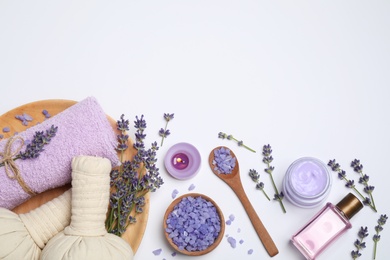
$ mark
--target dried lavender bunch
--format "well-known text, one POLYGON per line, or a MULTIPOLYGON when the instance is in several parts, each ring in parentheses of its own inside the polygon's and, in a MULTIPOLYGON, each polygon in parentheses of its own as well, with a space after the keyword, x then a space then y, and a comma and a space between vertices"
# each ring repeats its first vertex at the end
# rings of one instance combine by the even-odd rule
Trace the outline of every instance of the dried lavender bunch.
POLYGON ((270 199, 266 192, 265 193, 264 187, 264 183, 259 181, 260 177, 260 175, 256 170, 252 169, 249 170, 249 175, 252 180, 252 181, 256 183, 256 189, 262 191, 266 198, 270 201, 270 199))
POLYGON ((106 221, 106 227, 109 232, 120 236, 125 232, 128 225, 136 222, 136 215, 142 213, 145 202, 144 196, 149 192, 153 192, 160 188, 163 183, 163 179, 159 175, 159 170, 156 166, 157 159, 156 152, 159 148, 154 141, 149 149, 145 148, 144 140, 147 136, 144 132, 146 128, 146 122, 143 118, 143 114, 139 119, 137 115, 133 125, 136 129, 135 136, 135 142, 133 145, 137 152, 132 161, 127 160, 123 162, 123 153, 128 148, 127 141, 128 136, 125 131, 129 129, 129 121, 124 119, 123 114, 117 122, 117 128, 121 133, 118 137, 118 146, 117 150, 121 152, 121 167, 114 169, 111 173, 111 186, 115 191, 111 193, 110 202, 110 209, 109 216, 106 221))
POLYGON ((286 210, 284 206, 282 201, 284 197, 284 193, 282 192, 279 193, 272 174, 274 170, 274 167, 270 165, 273 160, 272 154, 272 150, 270 145, 269 144, 263 146, 263 153, 262 151, 263 157, 263 161, 267 166, 268 167, 263 170, 270 175, 271 179, 274 189, 275 193, 274 196, 274 200, 280 201, 279 202, 280 204, 284 213, 286 213, 286 210))
POLYGON ((373 259, 376 259, 377 245, 380 239, 380 237, 379 233, 383 230, 383 226, 385 225, 388 218, 386 214, 384 215, 382 214, 378 220, 377 223, 379 224, 375 226, 376 235, 375 233, 373 237, 374 245, 374 255, 373 259))
POLYGON ((374 208, 376 209, 375 202, 372 193, 375 187, 371 185, 368 184, 369 178, 370 177, 366 174, 363 174, 363 166, 360 162, 360 160, 355 159, 351 162, 351 166, 354 170, 356 172, 360 174, 359 183, 363 184, 364 186, 364 192, 365 192, 369 195, 370 201, 371 201, 374 208))
POLYGON ((356 246, 356 250, 351 251, 351 255, 353 259, 356 259, 361 256, 361 255, 360 251, 365 248, 366 248, 366 245, 364 241, 363 243, 364 238, 368 236, 369 235, 367 227, 361 227, 358 233, 358 238, 354 243, 355 248, 356 246))
POLYGON ((226 138, 228 140, 233 140, 237 142, 238 146, 241 146, 247 149, 252 152, 256 153, 256 151, 252 149, 245 145, 244 145, 243 141, 240 141, 232 136, 233 135, 227 135, 226 133, 220 132, 218 134, 218 138, 224 139, 226 138))
POLYGON ((164 113, 164 118, 166 121, 165 129, 161 128, 159 131, 159 134, 162 138, 161 143, 161 148, 163 145, 164 138, 165 138, 170 135, 170 130, 168 129, 167 128, 169 121, 170 121, 174 118, 174 114, 164 113))
POLYGON ((340 180, 344 180, 346 181, 346 185, 345 186, 352 189, 360 196, 363 201, 363 204, 370 207, 372 209, 376 212, 377 212, 375 205, 374 205, 369 197, 365 197, 362 193, 358 191, 355 185, 354 180, 351 180, 346 177, 346 172, 340 168, 340 165, 333 159, 328 162, 328 165, 332 170, 333 171, 338 173, 338 177, 340 180))
MULTIPOLYGON (((27 144, 25 151, 21 151, 11 160, 23 159, 21 160, 29 159, 33 159, 37 158, 40 154, 40 153, 44 151, 44 146, 48 144, 49 144, 53 137, 55 137, 58 127, 53 125, 50 128, 45 131, 37 131, 34 135, 32 141, 27 144)), ((5 163, 0 163, 0 167, 5 165, 3 164, 5 163)))

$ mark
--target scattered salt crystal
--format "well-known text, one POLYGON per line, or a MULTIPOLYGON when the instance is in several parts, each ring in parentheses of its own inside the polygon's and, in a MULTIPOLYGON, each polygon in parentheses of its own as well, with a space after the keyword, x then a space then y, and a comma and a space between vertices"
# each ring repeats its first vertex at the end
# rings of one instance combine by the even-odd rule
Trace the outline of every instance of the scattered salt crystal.
POLYGON ((177 253, 175 252, 174 252, 170 255, 173 257, 175 257, 177 253))
POLYGON ((3 130, 4 133, 9 132, 10 132, 10 128, 8 127, 4 127, 3 130))
POLYGON ((253 249, 249 249, 248 252, 249 256, 250 255, 253 253, 253 249))
POLYGON ((177 194, 179 193, 177 189, 174 189, 172 192, 172 199, 176 198, 177 194))
POLYGON ((156 256, 161 254, 162 250, 161 248, 159 249, 157 249, 153 251, 153 254, 156 255, 156 256))
POLYGON ((229 214, 229 220, 234 221, 235 217, 232 213, 230 216, 229 214))
POLYGON ((230 219, 229 218, 226 222, 227 225, 231 225, 231 223, 232 223, 230 219))
POLYGON ((228 237, 227 241, 229 242, 232 248, 235 248, 236 246, 236 240, 232 237, 228 237))
POLYGON ((1 133, 0 135, 0 139, 4 138, 4 137, 1 133))
POLYGON ((238 242, 241 244, 245 243, 244 242, 244 240, 242 239, 238 242))
POLYGON ((194 190, 195 189, 195 185, 193 184, 191 184, 188 189, 190 191, 194 190))
POLYGON ((45 108, 42 112, 45 116, 46 118, 50 118, 51 116, 47 110, 45 108))
POLYGON ((32 116, 28 115, 30 114, 24 113, 23 116, 26 121, 32 121, 33 120, 32 116))

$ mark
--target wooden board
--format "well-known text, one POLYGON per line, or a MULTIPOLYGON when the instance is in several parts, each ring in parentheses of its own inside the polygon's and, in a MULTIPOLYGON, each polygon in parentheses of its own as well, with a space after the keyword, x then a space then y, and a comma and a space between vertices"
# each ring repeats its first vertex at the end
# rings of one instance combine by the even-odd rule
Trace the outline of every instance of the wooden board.
MULTIPOLYGON (((4 135, 4 138, 8 138, 14 135, 15 132, 21 132, 34 125, 45 120, 45 116, 42 112, 45 108, 51 116, 54 116, 60 112, 77 103, 77 101, 57 99, 52 100, 45 100, 29 103, 13 109, 0 116, 0 133, 4 135), (22 115, 24 112, 33 117, 33 121, 28 122, 28 126, 24 126, 21 121, 15 118, 16 115, 22 115), (4 134, 1 130, 5 127, 10 127, 10 132, 4 134)), ((149 202, 150 197, 148 193, 145 197, 145 205, 142 214, 137 215, 137 223, 129 225, 126 231, 122 236, 123 239, 130 244, 135 254, 142 240, 145 231, 149 213, 150 200, 149 202)), ((19 214, 28 212, 33 209, 60 195, 71 187, 69 183, 67 185, 41 193, 31 198, 27 201, 13 209, 14 212, 19 214)), ((136 154, 136 150, 132 146, 132 140, 129 139, 130 144, 124 155, 124 160, 129 160, 136 154)), ((114 130, 118 134, 120 134, 116 127, 116 121, 109 116, 107 116, 114 130)))

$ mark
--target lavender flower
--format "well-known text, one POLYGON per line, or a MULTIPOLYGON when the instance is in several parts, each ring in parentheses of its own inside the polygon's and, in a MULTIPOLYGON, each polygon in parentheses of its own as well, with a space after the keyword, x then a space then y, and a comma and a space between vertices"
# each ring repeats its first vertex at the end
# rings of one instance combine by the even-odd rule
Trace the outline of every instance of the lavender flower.
POLYGON ((218 138, 224 139, 226 138, 228 140, 233 140, 237 142, 238 146, 241 146, 255 153, 256 153, 256 151, 252 149, 245 145, 244 145, 243 141, 240 141, 235 138, 231 135, 227 135, 226 133, 220 132, 218 134, 218 138))
POLYGON ((380 239, 380 237, 379 233, 383 230, 383 226, 385 225, 388 218, 386 214, 381 214, 377 222, 379 224, 375 226, 376 235, 375 233, 373 237, 374 245, 374 259, 376 259, 377 245, 380 239))
POLYGON ((355 245, 356 250, 351 251, 351 255, 353 259, 355 259, 361 256, 361 255, 360 251, 365 248, 366 248, 365 242, 363 242, 364 238, 368 236, 368 231, 367 227, 363 228, 364 227, 361 227, 358 233, 358 238, 354 243, 354 247, 355 245))
MULTIPOLYGON (((49 128, 49 129, 44 132, 44 131, 36 131, 32 141, 26 141, 27 145, 25 151, 21 151, 13 158, 11 159, 14 161, 18 159, 23 159, 21 160, 29 159, 33 159, 37 158, 40 154, 40 153, 44 151, 44 146, 50 143, 51 139, 55 136, 58 129, 59 128, 53 125, 49 128)), ((1 164, 0 162, 0 167, 5 165, 3 161, 1 164)))
POLYGON ((149 192, 153 192, 160 188, 164 182, 159 175, 159 170, 156 166, 157 159, 156 152, 159 148, 157 142, 153 142, 150 148, 146 149, 144 144, 146 124, 143 115, 140 117, 136 116, 134 123, 135 131, 135 142, 133 145, 137 152, 134 156, 132 161, 123 160, 123 155, 128 146, 128 136, 126 132, 129 128, 129 121, 124 119, 124 114, 117 122, 117 129, 122 132, 118 137, 118 145, 117 149, 121 154, 120 159, 122 163, 119 169, 113 169, 110 174, 111 179, 110 183, 115 192, 112 192, 110 198, 110 209, 109 216, 106 221, 106 227, 109 232, 121 236, 126 230, 127 226, 137 222, 136 215, 142 213, 145 202, 144 195, 149 192))
POLYGON ((174 118, 174 114, 164 113, 164 118, 166 122, 165 127, 166 128, 162 128, 159 130, 159 134, 162 138, 161 143, 161 148, 163 145, 164 138, 165 138, 170 135, 170 130, 168 129, 167 128, 169 121, 170 121, 174 118))
POLYGON ((214 171, 215 169, 218 173, 227 174, 231 174, 236 164, 236 158, 231 155, 229 149, 222 147, 219 149, 214 150, 214 158, 212 164, 215 165, 214 171))
POLYGON ((252 169, 249 170, 249 175, 252 180, 252 181, 256 183, 256 189, 262 191, 266 198, 270 201, 270 199, 266 192, 265 193, 264 187, 264 183, 259 181, 260 177, 260 175, 256 170, 252 169))
POLYGON ((15 159, 19 158, 23 160, 37 158, 44 149, 44 146, 50 143, 51 139, 55 136, 58 129, 59 128, 52 125, 46 132, 42 131, 41 132, 37 131, 33 137, 33 140, 28 144, 27 145, 25 151, 21 151, 17 157, 15 159))
POLYGON ((363 166, 360 162, 360 160, 355 159, 351 162, 351 166, 354 170, 356 172, 359 174, 360 174, 359 183, 363 184, 364 186, 364 192, 366 192, 369 196, 370 202, 372 202, 372 206, 376 209, 375 203, 374 200, 372 193, 375 187, 368 184, 369 178, 369 176, 368 175, 363 173, 363 166))
POLYGON ((263 157, 263 161, 267 166, 268 167, 263 170, 270 175, 271 179, 274 189, 275 193, 274 196, 274 200, 280 201, 279 202, 280 204, 284 213, 286 213, 286 210, 284 206, 282 201, 284 197, 284 193, 282 192, 279 193, 279 192, 273 178, 273 176, 272 174, 274 170, 274 167, 270 165, 273 160, 272 154, 272 150, 270 145, 269 144, 263 146, 263 151, 262 153, 263 157))
MULTIPOLYGON (((329 160, 328 164, 327 164, 332 170, 333 171, 338 173, 338 177, 340 180, 344 180, 346 183, 345 187, 353 189, 358 195, 359 195, 362 200, 364 205, 368 206, 376 212, 377 212, 377 210, 371 199, 369 197, 365 197, 362 193, 358 191, 353 180, 348 179, 345 171, 341 169, 340 165, 333 159, 334 160, 329 160)), ((357 166, 356 169, 361 171, 362 167, 363 166, 358 166, 353 161, 353 164, 357 166)))

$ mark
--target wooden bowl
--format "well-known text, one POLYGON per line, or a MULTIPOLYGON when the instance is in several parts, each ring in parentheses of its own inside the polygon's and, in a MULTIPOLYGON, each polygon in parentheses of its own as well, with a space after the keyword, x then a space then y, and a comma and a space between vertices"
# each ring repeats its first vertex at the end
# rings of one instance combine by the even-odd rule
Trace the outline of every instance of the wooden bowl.
POLYGON ((225 228, 225 222, 224 217, 221 210, 216 203, 212 199, 205 195, 198 193, 189 193, 181 196, 175 199, 169 206, 166 211, 164 216, 163 225, 165 236, 170 245, 178 252, 186 255, 193 256, 198 256, 206 254, 212 251, 218 246, 222 239, 224 234, 225 228), (200 197, 207 201, 212 203, 216 210, 220 220, 220 231, 217 237, 211 245, 205 249, 201 251, 198 250, 196 251, 181 250, 172 240, 169 236, 169 232, 166 232, 167 224, 166 222, 169 215, 177 204, 182 201, 184 197, 193 197, 195 198, 200 197))

